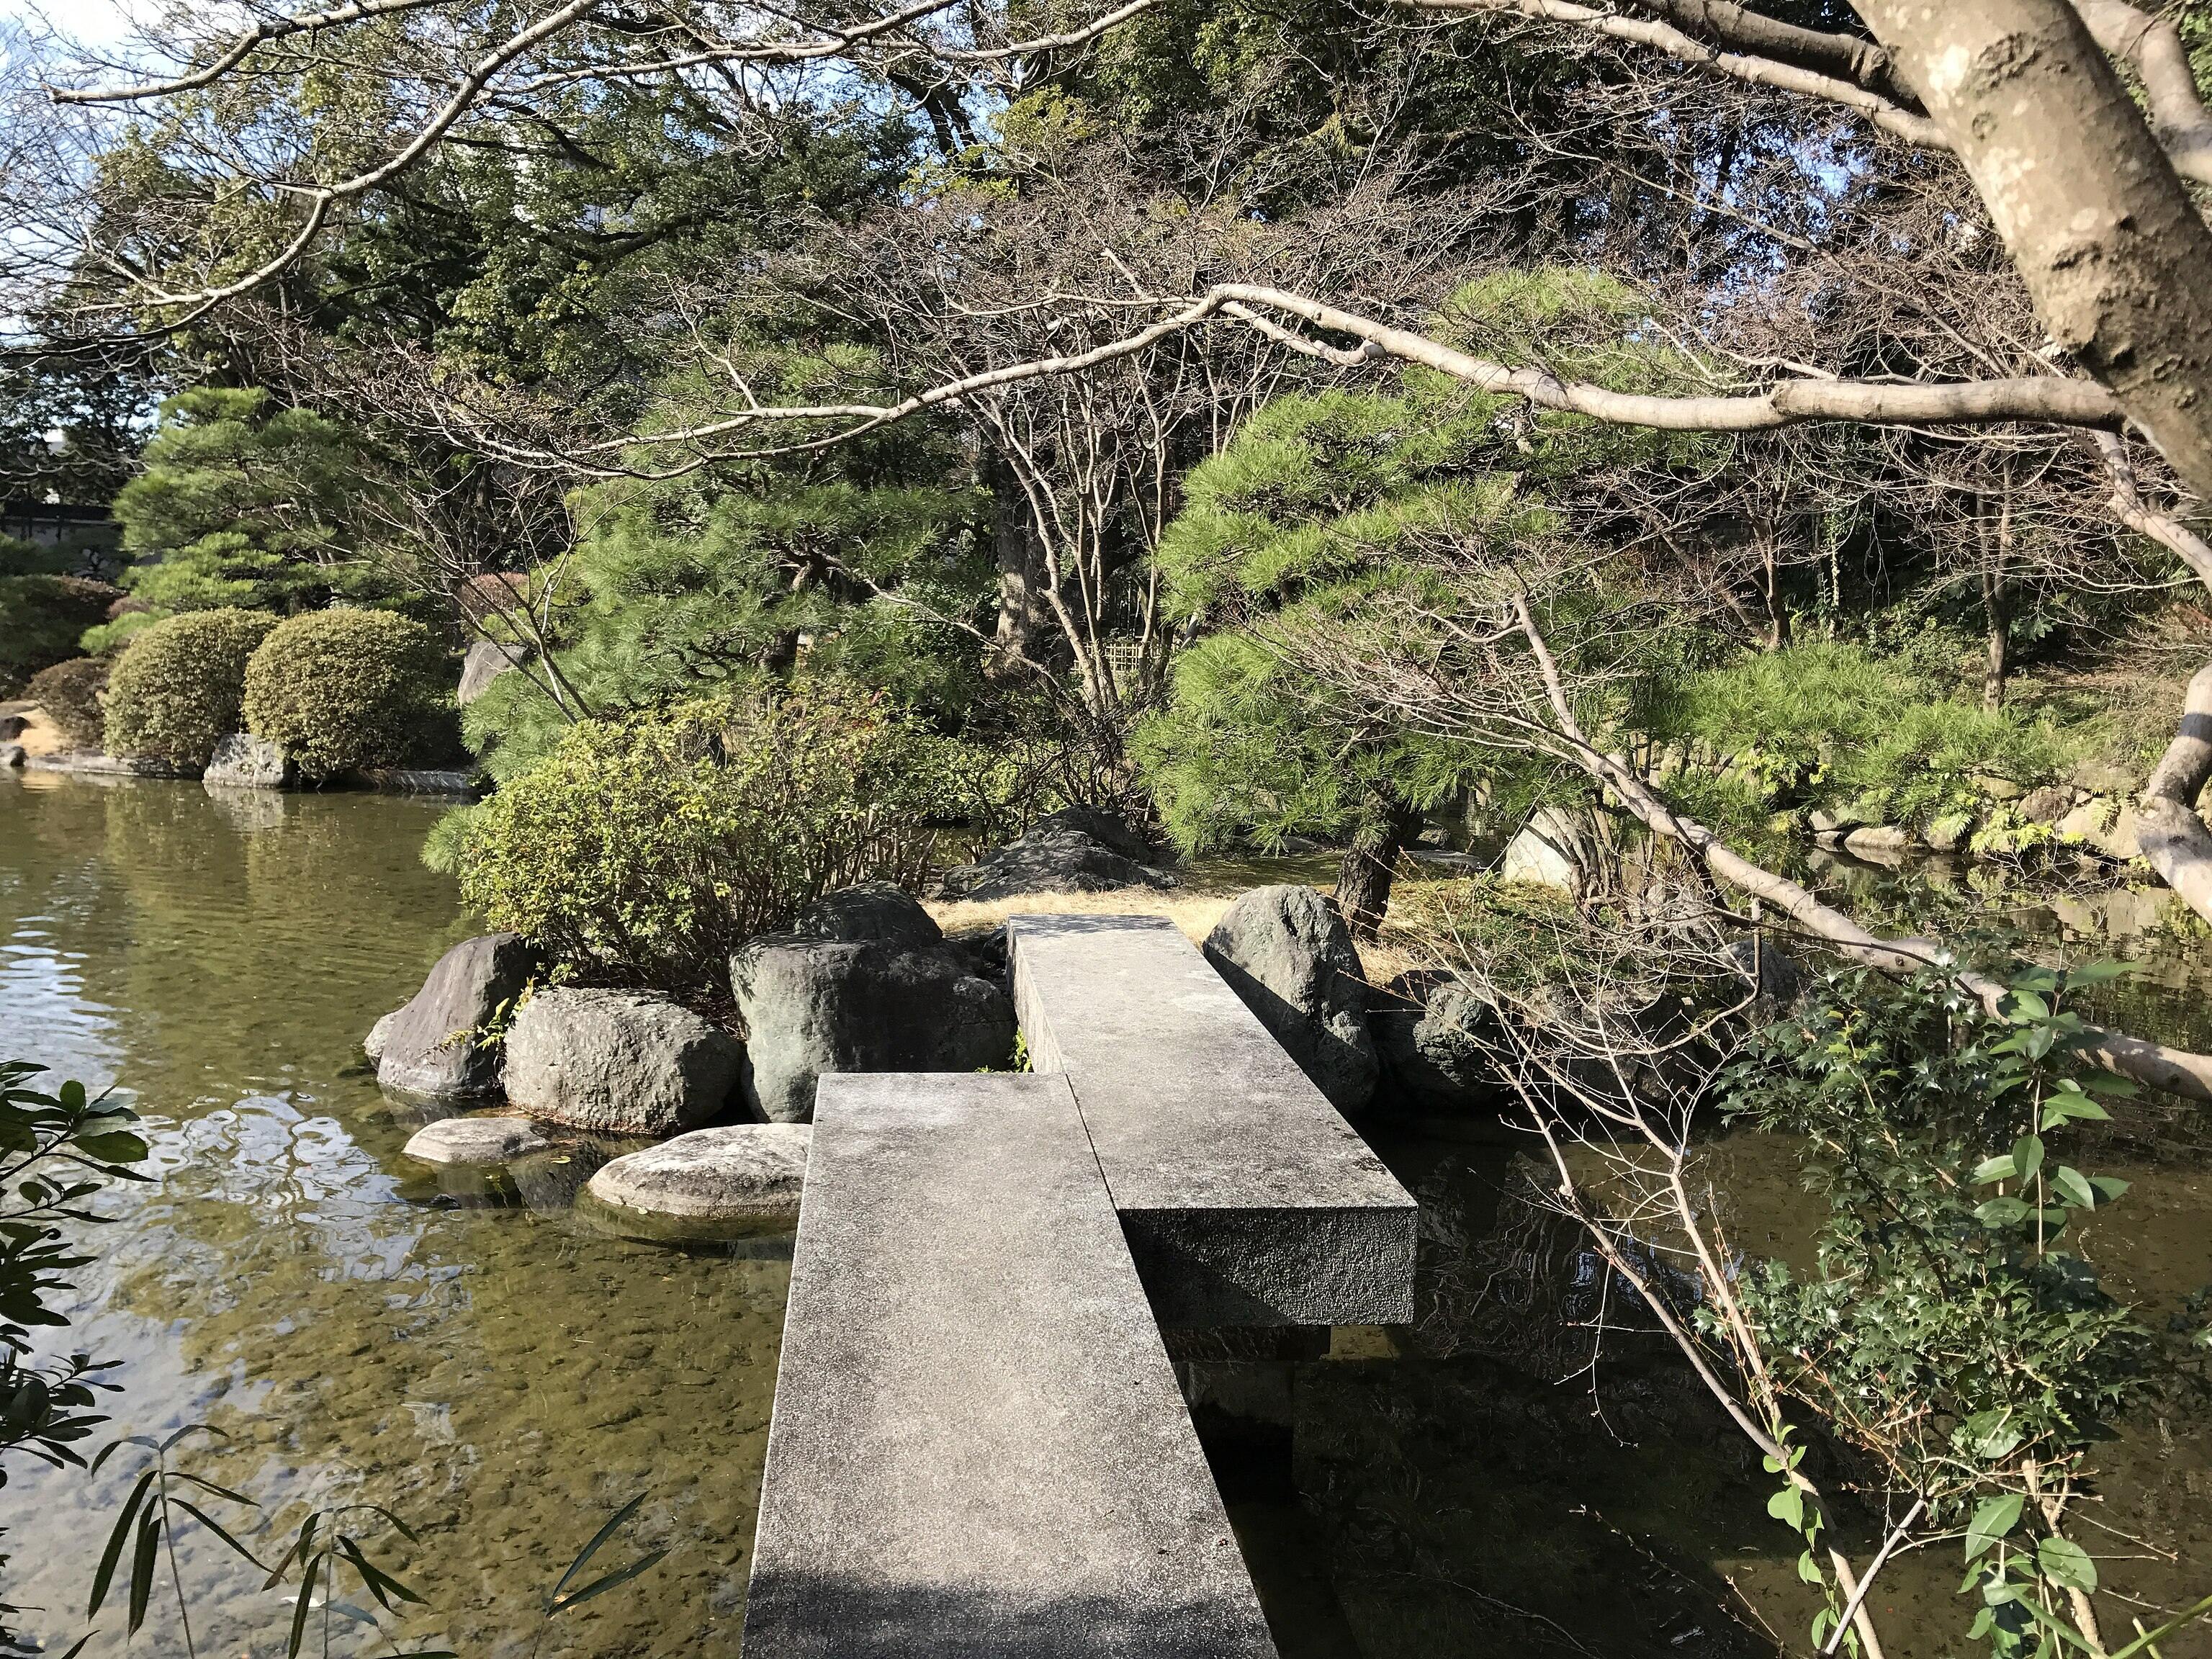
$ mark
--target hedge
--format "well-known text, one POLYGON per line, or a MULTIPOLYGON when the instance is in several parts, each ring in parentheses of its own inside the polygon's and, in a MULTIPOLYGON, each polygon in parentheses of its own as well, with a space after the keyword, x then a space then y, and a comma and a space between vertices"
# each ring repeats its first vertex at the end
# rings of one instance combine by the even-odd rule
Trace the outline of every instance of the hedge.
POLYGON ((114 664, 111 658, 78 657, 46 668, 32 678, 27 691, 76 750, 99 750, 104 746, 106 716, 102 701, 114 664))
POLYGON ((246 665, 243 708, 247 731, 284 749, 307 778, 321 780, 370 767, 400 765, 418 757, 449 724, 453 674, 432 630, 410 618, 387 611, 346 608, 309 612, 288 619, 270 631, 246 665))
POLYGON ((118 659, 108 685, 106 741, 112 753, 158 758, 179 766, 204 766, 220 738, 240 729, 246 665, 277 622, 270 613, 225 608, 185 613, 158 621, 135 635, 118 659))

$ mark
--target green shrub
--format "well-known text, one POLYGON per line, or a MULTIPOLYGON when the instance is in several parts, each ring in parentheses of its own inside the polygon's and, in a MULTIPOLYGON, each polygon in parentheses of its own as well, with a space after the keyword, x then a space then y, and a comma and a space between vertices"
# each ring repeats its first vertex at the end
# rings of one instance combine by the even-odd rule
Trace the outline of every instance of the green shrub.
POLYGON ((915 885, 928 873, 934 837, 927 823, 941 804, 940 740, 895 715, 882 697, 831 680, 807 680, 787 690, 688 702, 662 714, 577 724, 549 755, 467 814, 453 848, 464 897, 496 928, 520 931, 558 961, 592 977, 709 993, 722 984, 728 954, 746 939, 785 924, 826 890, 878 878, 915 885))
POLYGON ((99 750, 105 742, 106 714, 102 701, 114 663, 109 659, 81 656, 46 668, 32 678, 26 695, 37 703, 76 749, 99 750))
POLYGON ((26 574, 0 577, 0 696, 15 696, 34 672, 80 654, 79 636, 101 620, 120 592, 106 584, 65 575, 26 574))
POLYGON ((441 706, 450 702, 447 659, 430 629, 396 613, 352 608, 303 613, 277 625, 255 651, 246 670, 243 706, 246 728, 254 735, 280 745, 310 779, 325 779, 367 767, 399 765, 425 751, 437 729, 441 706))
POLYGON ((178 765, 204 766, 220 738, 240 729, 246 664, 277 620, 265 612, 222 608, 164 618, 139 632, 118 658, 108 685, 106 738, 112 753, 160 758, 178 765))

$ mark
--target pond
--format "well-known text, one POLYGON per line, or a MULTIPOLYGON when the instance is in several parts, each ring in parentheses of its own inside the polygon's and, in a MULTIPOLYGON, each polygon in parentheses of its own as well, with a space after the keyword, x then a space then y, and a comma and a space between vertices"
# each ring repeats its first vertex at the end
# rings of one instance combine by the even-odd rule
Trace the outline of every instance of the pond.
MULTIPOLYGON (((311 1506, 373 1500, 405 1516, 422 1542, 386 1540, 384 1555, 426 1601, 397 1633, 465 1655, 736 1653, 788 1266, 775 1260, 687 1253, 602 1238, 556 1201, 501 1206, 442 1190, 400 1155, 416 1120, 379 1095, 358 1039, 471 924, 418 854, 437 805, 375 795, 212 797, 195 785, 0 776, 0 1048, 127 1091, 150 1126, 159 1184, 113 1194, 74 1314, 82 1346, 124 1361, 114 1431, 154 1432, 198 1421, 222 1431, 186 1443, 186 1466, 259 1498, 273 1536, 311 1506), (540 1601, 580 1546, 616 1508, 641 1496, 632 1544, 670 1552, 647 1576, 547 1624, 540 1601)), ((1510 1650, 1591 1656, 1772 1653, 1762 1620, 1797 1636, 1808 1613, 1755 1463, 1678 1362, 1634 1336, 1613 1338, 1593 1368, 1589 1329, 1607 1288, 1575 1240, 1526 1203, 1515 1146, 1378 1131, 1376 1144, 1425 1206, 1419 1322, 1409 1330, 1338 1332, 1327 1359, 1214 1370, 1200 1422, 1285 1659, 1426 1659, 1510 1650)), ((2212 1588, 2212 1437, 2202 1400, 2162 1400, 2110 1450, 2104 1520, 2135 1539, 2113 1577, 2155 1601, 2212 1588)), ((2212 1129, 2201 1113, 2168 1113, 2098 1164, 2139 1182, 2106 1255, 2159 1321, 2212 1276, 2212 1129)), ((20 1473, 0 1494, 12 1600, 37 1606, 26 1627, 58 1651, 81 1634, 87 1585, 130 1473, 20 1473)), ((204 1537, 187 1534, 182 1564, 201 1654, 281 1655, 289 1605, 204 1537)), ((1954 1545, 1884 1576, 1893 1659, 1957 1649, 1954 1545)), ((1778 1149, 1733 1140, 1713 1156, 1739 1176, 1741 1232, 1787 1250, 1804 1218, 1778 1149)), ((2177 1035, 2203 1018, 2188 952, 2161 945, 2163 979, 2130 1009, 2177 1035)), ((1899 875, 1868 899, 1909 908, 1940 884, 1899 875)), ((158 1611, 136 1646, 181 1653, 173 1620, 158 1611)), ((112 1608, 87 1656, 121 1652, 121 1617, 112 1608)), ((2166 1644, 2168 1659, 2212 1654, 2202 1636, 2166 1644)))

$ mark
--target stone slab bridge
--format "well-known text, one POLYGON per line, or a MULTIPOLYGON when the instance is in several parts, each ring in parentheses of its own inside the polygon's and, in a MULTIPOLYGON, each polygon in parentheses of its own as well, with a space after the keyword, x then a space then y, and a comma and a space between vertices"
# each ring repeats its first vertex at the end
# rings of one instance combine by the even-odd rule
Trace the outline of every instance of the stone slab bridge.
POLYGON ((1169 1341, 1201 1332, 1410 1322, 1416 1227, 1414 1201, 1177 929, 1157 917, 1021 916, 1009 925, 1015 995, 1033 1074, 830 1075, 821 1079, 793 1262, 744 1632, 745 1659, 1008 1659, 1079 1655, 1152 1659, 1273 1659, 1276 1652, 1170 1364, 1169 1341))

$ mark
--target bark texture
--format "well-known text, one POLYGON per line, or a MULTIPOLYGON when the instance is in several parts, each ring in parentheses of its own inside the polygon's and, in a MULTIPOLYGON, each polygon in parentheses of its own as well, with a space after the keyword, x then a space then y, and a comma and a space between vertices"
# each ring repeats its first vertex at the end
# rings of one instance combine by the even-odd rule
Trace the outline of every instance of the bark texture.
POLYGON ((2212 921, 2212 834, 2197 811, 2196 803, 2212 772, 2212 665, 2193 676, 2176 733, 2154 770, 2138 804, 2138 842, 2145 858, 2165 881, 2200 916, 2212 921))
POLYGON ((2082 19, 2065 0, 1855 0, 1856 9, 1885 46, 1969 172, 2055 340, 2113 392, 2193 490, 2212 499, 2212 237, 2175 171, 2082 19))

